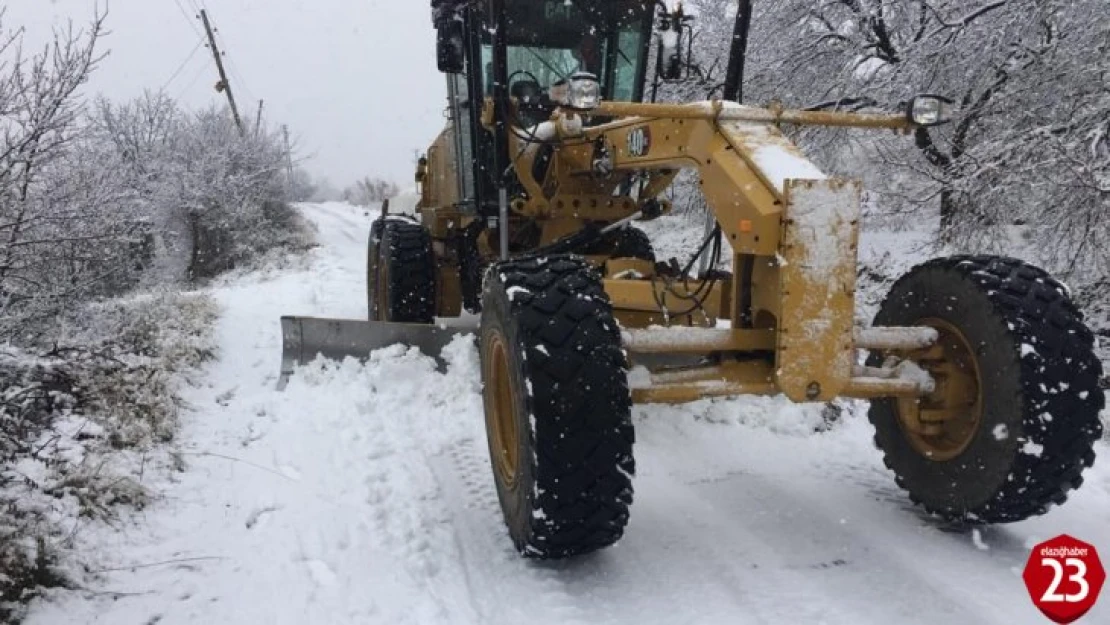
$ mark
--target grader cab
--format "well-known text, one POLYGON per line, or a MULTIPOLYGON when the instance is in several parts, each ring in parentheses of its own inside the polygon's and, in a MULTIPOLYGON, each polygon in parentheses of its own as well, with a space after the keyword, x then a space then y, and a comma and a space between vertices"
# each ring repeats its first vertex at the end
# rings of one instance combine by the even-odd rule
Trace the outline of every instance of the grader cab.
MULTIPOLYGON (((509 534, 520 554, 548 558, 567 557, 611 545, 623 535, 633 497, 633 403, 686 402, 709 397, 780 394, 795 402, 826 402, 839 398, 869 398, 877 443, 908 497, 944 519, 975 523, 1011 522, 1044 512, 1081 484, 1101 431, 1100 363, 1092 352, 1093 338, 1064 286, 1043 271, 1016 259, 982 256, 939 258, 916 267, 895 283, 873 324, 862 326, 855 319, 861 184, 824 175, 782 132, 784 125, 821 125, 909 131, 946 122, 949 102, 934 96, 916 96, 894 113, 854 113, 747 106, 725 99, 677 104, 644 102, 652 84, 682 76, 690 17, 651 0, 432 0, 438 67, 447 76, 449 122, 418 166, 421 199, 416 215, 384 215, 373 224, 368 242, 368 321, 285 318, 285 375, 315 356, 363 356, 394 341, 412 344, 433 354, 460 333, 475 333, 480 355, 491 468, 509 534), (657 218, 671 210, 663 196, 681 170, 695 171, 713 219, 704 241, 685 265, 657 259, 648 237, 632 223, 657 218)), ((737 93, 743 49, 733 49, 725 95, 737 93)))

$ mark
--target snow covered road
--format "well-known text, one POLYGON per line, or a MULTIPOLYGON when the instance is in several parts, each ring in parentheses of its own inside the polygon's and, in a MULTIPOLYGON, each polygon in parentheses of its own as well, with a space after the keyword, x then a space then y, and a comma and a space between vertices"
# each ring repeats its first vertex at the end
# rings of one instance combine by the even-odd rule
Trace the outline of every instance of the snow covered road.
MULTIPOLYGON (((397 347, 375 353, 369 364, 314 365, 293 379, 284 393, 275 392, 281 345, 278 318, 284 314, 365 317, 365 241, 372 215, 342 204, 305 206, 322 242, 307 268, 237 280, 212 291, 225 309, 219 330, 222 358, 211 366, 204 385, 191 391, 180 457, 187 469, 156 485, 163 497, 122 529, 98 531, 100 573, 88 590, 57 593, 37 603, 27 623, 195 624, 414 623, 817 623, 854 625, 895 623, 1012 624, 1046 622, 1027 597, 1020 573, 1032 544, 1064 532, 1093 543, 1110 557, 1110 449, 1101 444, 1099 460, 1068 504, 1039 519, 972 532, 942 528, 908 505, 871 444, 871 430, 861 413, 818 435, 819 410, 763 398, 700 402, 682 407, 637 406, 637 473, 631 523, 620 545, 593 556, 556 564, 524 561, 515 554, 501 524, 484 441, 476 349, 462 338, 448 350, 449 369, 438 374, 431 358, 397 347)), ((1082 622, 1110 623, 1110 596, 1082 622)))

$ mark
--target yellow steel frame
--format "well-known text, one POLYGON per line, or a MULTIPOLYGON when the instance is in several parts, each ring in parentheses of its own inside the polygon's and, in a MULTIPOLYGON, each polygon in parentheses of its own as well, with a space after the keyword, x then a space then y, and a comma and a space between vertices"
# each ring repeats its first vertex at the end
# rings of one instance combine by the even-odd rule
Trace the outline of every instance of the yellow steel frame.
MULTIPOLYGON (((706 201, 733 252, 731 277, 703 290, 700 280, 668 280, 655 274, 651 265, 623 259, 594 259, 606 266, 605 287, 624 330, 625 346, 633 360, 662 354, 710 357, 707 364, 652 370, 650 385, 632 390, 637 402, 683 402, 704 397, 744 394, 783 394, 795 401, 827 401, 836 397, 921 397, 928 393, 925 381, 903 377, 893 369, 864 369, 856 365, 857 349, 875 349, 906 353, 930 347, 938 338, 928 327, 858 331, 853 325, 860 188, 859 181, 828 178, 780 130, 782 124, 845 126, 910 131, 914 126, 905 116, 788 110, 777 106, 760 108, 713 101, 681 105, 608 102, 587 114, 604 123, 582 123, 585 113, 559 109, 542 125, 509 133, 510 157, 525 194, 511 201, 512 218, 541 225, 541 245, 580 230, 586 222, 610 223, 630 216, 668 188, 681 169, 697 170, 706 201), (616 191, 631 173, 640 176, 640 186, 630 195, 616 191), (703 291, 708 294, 697 310, 691 310, 685 295, 703 291), (545 167, 536 167, 540 156, 549 160, 545 167), (727 320, 729 327, 717 327, 719 319, 727 320)), ((436 183, 424 187, 424 219, 435 232, 464 221, 454 210, 450 180, 454 165, 444 158, 448 137, 442 136, 419 177, 436 183)), ((483 121, 492 129, 493 103, 486 100, 483 121)), ((480 242, 483 253, 492 254, 489 244, 480 242)))
MULTIPOLYGON (((521 217, 559 223, 558 234, 585 220, 610 221, 628 216, 640 206, 631 198, 613 197, 614 188, 626 172, 648 172, 650 182, 638 197, 639 202, 663 192, 680 169, 697 169, 705 198, 734 253, 732 279, 714 285, 705 301, 703 316, 667 314, 688 309, 684 299, 670 298, 657 280, 606 279, 605 287, 625 328, 659 325, 699 326, 710 333, 660 329, 664 338, 650 342, 644 335, 626 334, 626 345, 632 356, 653 353, 698 353, 716 356, 717 364, 654 373, 651 386, 634 390, 634 399, 644 402, 682 402, 708 396, 782 393, 796 401, 826 401, 836 397, 917 396, 925 393, 920 383, 884 372, 859 371, 855 366, 857 349, 877 345, 855 336, 853 324, 860 188, 858 181, 829 179, 778 129, 780 124, 814 124, 907 130, 912 127, 904 116, 850 114, 747 107, 716 101, 682 105, 604 103, 590 115, 614 120, 597 125, 584 125, 574 112, 560 111, 539 131, 555 147, 553 160, 542 181, 518 174, 528 196, 513 203, 514 212, 521 217), (739 307, 742 263, 751 262, 751 313, 739 307), (612 173, 594 166, 599 150, 606 152, 612 173), (729 319, 731 328, 715 328, 717 318, 729 319), (750 358, 755 353, 774 353, 774 358, 750 358), (754 320, 742 328, 745 315, 754 320)), ((510 139, 517 172, 531 172, 540 150, 527 132, 518 132, 510 139)), ((921 343, 920 333, 887 333, 883 346, 900 349, 899 342, 921 343)), ((678 282, 689 292, 699 289, 700 281, 678 282)))

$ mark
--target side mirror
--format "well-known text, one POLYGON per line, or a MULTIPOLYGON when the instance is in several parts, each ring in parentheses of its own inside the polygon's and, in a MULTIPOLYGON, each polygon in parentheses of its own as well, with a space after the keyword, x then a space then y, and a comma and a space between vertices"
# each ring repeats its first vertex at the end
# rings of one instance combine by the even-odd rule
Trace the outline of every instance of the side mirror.
POLYGON ((683 56, 684 50, 689 44, 689 23, 694 17, 685 15, 681 3, 673 12, 664 10, 660 15, 660 21, 658 38, 659 44, 656 66, 656 71, 661 80, 681 80, 685 74, 686 61, 683 56))
POLYGON ((463 73, 465 65, 463 22, 456 20, 449 20, 440 24, 437 28, 437 65, 440 72, 450 74, 463 73))

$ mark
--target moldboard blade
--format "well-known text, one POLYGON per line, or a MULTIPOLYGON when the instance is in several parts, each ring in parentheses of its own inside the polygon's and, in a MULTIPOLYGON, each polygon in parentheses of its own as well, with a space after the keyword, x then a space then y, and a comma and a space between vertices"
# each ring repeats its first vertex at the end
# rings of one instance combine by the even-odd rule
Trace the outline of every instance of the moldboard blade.
POLYGON ((435 358, 441 372, 447 364, 441 357, 442 349, 460 334, 476 333, 477 325, 461 322, 449 326, 441 322, 434 324, 410 324, 359 320, 285 316, 281 318, 283 345, 281 373, 277 390, 283 390, 296 367, 310 362, 319 356, 334 360, 342 360, 350 356, 364 362, 373 350, 396 344, 404 344, 416 347, 426 354, 435 358))

